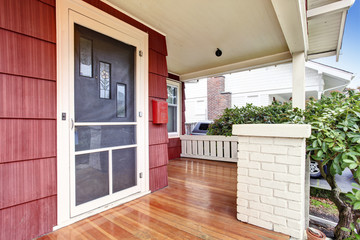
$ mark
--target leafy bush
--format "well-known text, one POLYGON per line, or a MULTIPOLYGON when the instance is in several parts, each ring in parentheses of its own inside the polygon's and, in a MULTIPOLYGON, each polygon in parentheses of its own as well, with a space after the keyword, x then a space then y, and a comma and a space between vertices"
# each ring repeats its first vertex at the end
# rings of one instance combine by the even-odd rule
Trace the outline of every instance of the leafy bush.
MULTIPOLYGON (((348 200, 341 196, 341 189, 336 185, 335 174, 341 175, 345 168, 349 168, 352 172, 355 180, 359 183, 360 177, 360 132, 359 128, 360 124, 360 93, 355 94, 351 91, 346 94, 334 92, 328 97, 324 96, 319 100, 313 100, 308 101, 304 112, 297 109, 291 109, 291 103, 280 104, 276 102, 269 106, 265 107, 256 107, 250 104, 242 108, 226 109, 223 115, 210 126, 209 135, 231 135, 232 127, 233 124, 268 123, 302 123, 311 124, 312 128, 311 136, 307 140, 307 154, 318 163, 322 175, 330 185, 331 189, 330 199, 334 202, 339 211, 339 222, 335 229, 334 235, 336 239, 344 239, 355 236, 358 240, 360 237, 356 234, 360 232, 360 224, 358 220, 360 216, 360 191, 354 188, 353 192, 347 194, 348 200)), ((360 188, 360 184, 355 186, 360 188)))
POLYGON ((291 103, 285 103, 273 102, 270 106, 258 107, 248 103, 245 107, 237 108, 239 107, 225 109, 223 114, 220 118, 215 120, 213 124, 210 125, 208 135, 219 135, 232 136, 232 124, 252 124, 257 123, 270 124, 281 123, 298 122, 301 118, 301 111, 297 109, 292 109, 291 103))

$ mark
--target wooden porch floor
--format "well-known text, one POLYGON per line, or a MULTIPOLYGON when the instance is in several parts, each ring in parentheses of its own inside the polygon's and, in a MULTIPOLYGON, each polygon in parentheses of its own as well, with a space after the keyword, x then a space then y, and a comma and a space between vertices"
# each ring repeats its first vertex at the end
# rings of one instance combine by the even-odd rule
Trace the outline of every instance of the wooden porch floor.
POLYGON ((290 239, 285 235, 269 231, 249 224, 239 222, 236 218, 236 164, 232 163, 217 162, 183 158, 181 159, 171 160, 168 166, 169 186, 156 192, 88 218, 39 238, 40 240, 59 239, 158 239, 277 239, 290 239))

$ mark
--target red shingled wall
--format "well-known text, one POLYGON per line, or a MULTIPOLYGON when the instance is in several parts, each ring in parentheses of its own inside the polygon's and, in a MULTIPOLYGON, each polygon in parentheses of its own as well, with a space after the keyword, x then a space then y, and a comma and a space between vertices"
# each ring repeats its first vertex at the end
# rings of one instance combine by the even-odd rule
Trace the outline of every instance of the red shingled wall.
MULTIPOLYGON (((55 0, 0 0, 0 173, 0 239, 30 239, 51 231, 56 222, 57 202, 56 175, 56 30, 55 0)), ((154 99, 165 101, 167 97, 166 84, 167 70, 166 57, 167 53, 165 37, 162 35, 98 0, 83 0, 94 6, 142 30, 149 34, 149 100, 154 99)), ((168 141, 166 124, 156 125, 152 123, 152 116, 150 107, 150 189, 154 191, 167 186, 167 170, 168 156, 167 147, 168 141)))
POLYGON ((55 0, 42 1, 38 0, 0 0, 0 156, 0 239, 30 239, 50 231, 56 223, 56 196, 57 192, 56 185, 56 35, 55 12, 55 0))

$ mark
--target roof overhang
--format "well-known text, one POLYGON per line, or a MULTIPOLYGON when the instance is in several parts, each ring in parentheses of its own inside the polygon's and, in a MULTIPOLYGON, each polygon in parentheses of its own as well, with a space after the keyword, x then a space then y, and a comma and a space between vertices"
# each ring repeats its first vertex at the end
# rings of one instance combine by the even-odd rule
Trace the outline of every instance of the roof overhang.
POLYGON ((308 58, 311 59, 336 55, 336 60, 339 61, 340 49, 341 49, 346 19, 348 9, 354 4, 355 0, 309 0, 308 3, 307 17, 309 36, 309 43, 308 58))
MULTIPOLYGON (((317 36, 330 31, 327 24, 320 20, 325 16, 329 16, 346 11, 351 4, 350 0, 307 0, 309 10, 307 12, 305 0, 273 0, 269 1, 259 0, 226 0, 222 1, 210 0, 185 0, 181 1, 169 0, 102 0, 139 21, 166 35, 168 54, 167 60, 169 72, 180 76, 183 81, 207 77, 292 61, 292 53, 303 52, 311 58, 320 56, 322 54, 336 54, 341 43, 343 30, 339 29, 336 34, 336 48, 330 47, 325 49, 316 47, 317 36), (218 47, 223 51, 222 57, 216 57, 215 52, 218 47), (337 5, 331 5, 331 10, 317 7, 323 7, 336 2, 342 2, 337 5), (321 6, 312 7, 313 2, 321 2, 321 6), (305 15, 311 14, 310 18, 305 15)), ((337 23, 340 27, 342 19, 338 19, 337 23)), ((320 41, 328 41, 322 37, 320 41)))

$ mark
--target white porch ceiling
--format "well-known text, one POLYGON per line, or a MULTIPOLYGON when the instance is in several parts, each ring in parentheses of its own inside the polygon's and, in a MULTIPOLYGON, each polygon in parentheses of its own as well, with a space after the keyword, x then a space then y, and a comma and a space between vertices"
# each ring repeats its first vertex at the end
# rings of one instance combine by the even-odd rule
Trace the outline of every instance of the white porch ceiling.
MULTIPOLYGON (((169 71, 180 76, 182 80, 186 80, 231 72, 244 69, 283 62, 291 61, 291 51, 297 51, 302 48, 312 54, 327 52, 337 47, 340 39, 339 34, 340 28, 336 25, 342 20, 337 18, 330 22, 325 21, 318 16, 309 22, 309 38, 307 34, 304 0, 186 0, 178 1, 174 0, 102 0, 159 31, 166 35, 168 53, 167 62, 169 71), (223 53, 221 57, 216 57, 215 52, 218 47, 223 53)), ((308 7, 315 8, 331 3, 337 0, 308 0, 308 7)))

